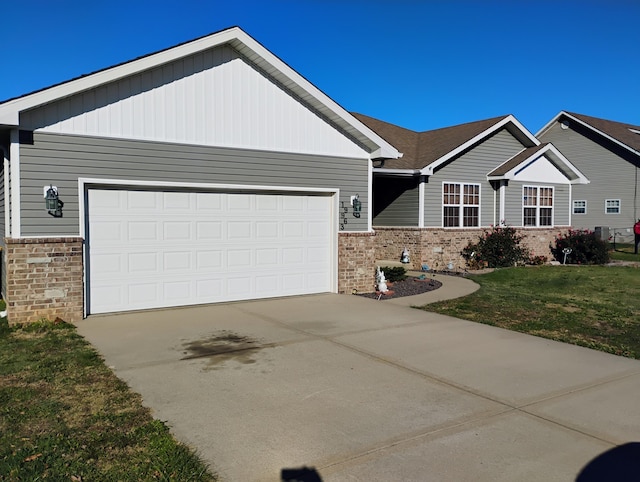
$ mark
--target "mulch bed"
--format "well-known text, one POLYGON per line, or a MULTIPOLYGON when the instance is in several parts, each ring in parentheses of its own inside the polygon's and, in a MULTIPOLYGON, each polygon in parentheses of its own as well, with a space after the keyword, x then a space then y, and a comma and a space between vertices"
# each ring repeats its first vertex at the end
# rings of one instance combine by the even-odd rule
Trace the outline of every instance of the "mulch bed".
POLYGON ((437 289, 442 286, 442 283, 429 277, 421 279, 410 277, 402 281, 397 281, 393 283, 388 283, 389 291, 381 296, 379 292, 363 293, 358 293, 359 296, 376 299, 380 296, 380 300, 384 300, 389 299, 420 294, 437 289))

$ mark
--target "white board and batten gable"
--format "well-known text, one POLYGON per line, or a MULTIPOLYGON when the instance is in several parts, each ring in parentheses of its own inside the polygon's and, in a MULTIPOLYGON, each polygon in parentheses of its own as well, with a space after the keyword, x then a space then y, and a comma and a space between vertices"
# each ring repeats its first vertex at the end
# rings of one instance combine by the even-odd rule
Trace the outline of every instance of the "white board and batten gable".
POLYGON ((589 180, 552 144, 548 143, 524 149, 487 175, 487 179, 491 181, 506 180, 555 184, 588 184, 589 180))
POLYGON ((546 156, 541 156, 532 162, 522 167, 513 174, 513 181, 531 182, 555 184, 569 184, 570 180, 563 174, 558 169, 546 156))
POLYGON ((359 158, 398 157, 397 151, 239 28, 235 27, 175 47, 13 100, 0 105, 0 124, 16 123, 22 129, 46 132, 285 152, 359 158))

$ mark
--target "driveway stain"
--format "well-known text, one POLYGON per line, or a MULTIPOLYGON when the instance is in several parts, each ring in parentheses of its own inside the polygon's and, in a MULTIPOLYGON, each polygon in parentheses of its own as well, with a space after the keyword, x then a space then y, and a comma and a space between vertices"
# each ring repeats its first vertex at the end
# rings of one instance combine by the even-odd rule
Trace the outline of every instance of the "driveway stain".
POLYGON ((269 345, 262 345, 259 341, 246 336, 228 331, 221 331, 202 339, 195 340, 184 342, 182 346, 184 357, 180 360, 187 360, 202 359, 206 360, 208 369, 219 369, 227 362, 233 361, 245 365, 250 365, 256 363, 255 357, 259 351, 267 347, 269 345))

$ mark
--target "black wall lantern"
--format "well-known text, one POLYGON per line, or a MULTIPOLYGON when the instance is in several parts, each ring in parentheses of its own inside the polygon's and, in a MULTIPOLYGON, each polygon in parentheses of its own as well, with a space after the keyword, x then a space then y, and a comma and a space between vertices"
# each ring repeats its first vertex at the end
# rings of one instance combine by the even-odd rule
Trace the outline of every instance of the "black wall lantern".
POLYGON ((362 209, 362 204, 360 200, 359 199, 359 194, 357 194, 351 198, 353 210, 353 216, 357 218, 360 218, 360 214, 362 209))
POLYGON ((62 217, 62 208, 64 204, 63 202, 59 200, 58 191, 56 187, 49 185, 51 186, 47 189, 45 185, 46 190, 45 197, 46 208, 49 214, 54 217, 62 217))

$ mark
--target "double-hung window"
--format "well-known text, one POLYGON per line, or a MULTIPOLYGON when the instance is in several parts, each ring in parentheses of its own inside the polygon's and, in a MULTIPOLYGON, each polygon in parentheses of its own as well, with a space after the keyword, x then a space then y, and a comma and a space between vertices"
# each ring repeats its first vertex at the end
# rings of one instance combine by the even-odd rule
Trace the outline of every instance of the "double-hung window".
POLYGON ((523 186, 523 226, 536 227, 553 225, 553 187, 529 186, 523 186))
POLYGON ((479 215, 480 207, 480 184, 450 183, 443 183, 443 227, 479 227, 480 223, 479 215))
POLYGON ((587 201, 585 200, 574 200, 573 203, 573 214, 586 214, 587 212, 587 201))
POLYGON ((620 213, 620 209, 621 203, 620 199, 608 199, 606 200, 605 201, 605 213, 608 214, 618 214, 620 213))

